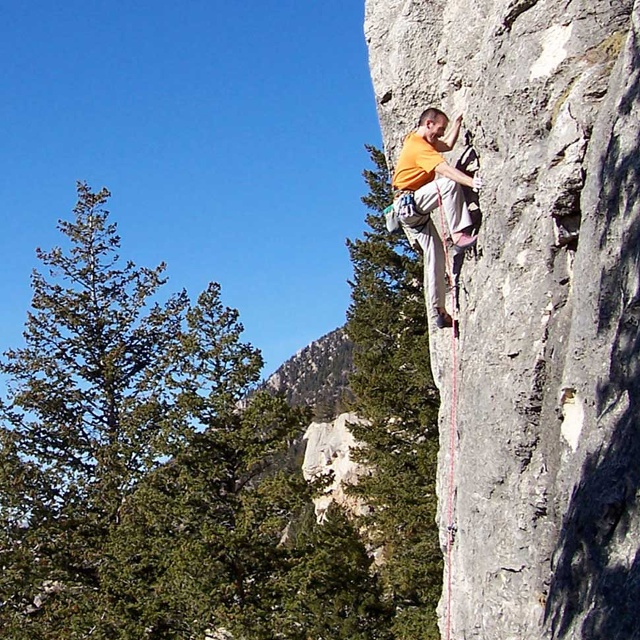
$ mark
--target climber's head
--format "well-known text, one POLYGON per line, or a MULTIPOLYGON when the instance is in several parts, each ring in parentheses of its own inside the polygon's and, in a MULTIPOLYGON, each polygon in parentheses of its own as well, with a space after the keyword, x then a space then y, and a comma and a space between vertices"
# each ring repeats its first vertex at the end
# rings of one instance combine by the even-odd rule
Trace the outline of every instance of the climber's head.
POLYGON ((448 118, 444 112, 431 106, 422 113, 419 120, 418 131, 421 136, 428 142, 433 144, 443 136, 445 132, 449 122, 448 118))

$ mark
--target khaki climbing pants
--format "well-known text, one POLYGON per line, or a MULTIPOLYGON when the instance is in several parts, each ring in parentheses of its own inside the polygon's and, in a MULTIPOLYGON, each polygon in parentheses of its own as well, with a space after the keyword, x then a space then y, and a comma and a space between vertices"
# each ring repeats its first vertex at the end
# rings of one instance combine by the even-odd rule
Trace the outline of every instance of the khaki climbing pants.
POLYGON ((447 178, 440 177, 413 192, 418 214, 400 219, 401 225, 412 247, 422 252, 424 264, 424 293, 428 313, 434 318, 437 308, 445 308, 446 291, 445 270, 445 255, 442 240, 437 227, 441 225, 438 209, 439 203, 438 190, 442 201, 447 228, 440 231, 445 234, 449 235, 471 226, 472 222, 463 193, 461 185, 447 178))

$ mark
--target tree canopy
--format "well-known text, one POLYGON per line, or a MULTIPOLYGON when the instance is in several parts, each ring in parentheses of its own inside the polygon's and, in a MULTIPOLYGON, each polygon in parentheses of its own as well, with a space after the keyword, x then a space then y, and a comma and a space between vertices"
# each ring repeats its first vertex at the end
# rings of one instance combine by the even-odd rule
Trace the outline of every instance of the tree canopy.
POLYGON ((283 397, 256 390, 262 364, 260 351, 244 340, 238 312, 223 305, 220 286, 213 281, 193 302, 184 291, 165 295, 165 264, 146 269, 120 257, 121 240, 106 208, 110 193, 79 182, 72 220, 58 222, 64 246, 36 252, 43 268, 32 273, 33 298, 24 329, 24 344, 6 352, 0 361, 0 371, 7 382, 0 406, 0 626, 9 640, 206 638, 215 632, 239 640, 398 640, 438 637, 435 611, 441 588, 441 557, 435 520, 435 479, 438 395, 430 373, 428 339, 419 260, 401 236, 387 233, 381 212, 392 199, 383 152, 368 146, 374 168, 363 173, 369 192, 362 200, 369 210, 364 238, 347 241, 353 265, 352 297, 346 330, 353 345, 355 371, 349 380, 356 412, 368 422, 351 427, 362 446, 352 454, 373 471, 350 489, 369 505, 369 514, 355 520, 334 506, 320 526, 311 507, 316 488, 305 482, 294 451, 310 419, 309 409, 289 406, 283 397))
POLYGON ((0 627, 10 640, 102 638, 204 638, 206 633, 224 629, 239 640, 308 639, 308 629, 317 629, 317 638, 385 638, 379 627, 380 593, 362 542, 341 514, 336 514, 332 528, 320 529, 309 511, 312 490, 290 459, 291 445, 309 421, 308 411, 289 407, 281 397, 250 393, 259 379, 262 359, 258 349, 243 341, 238 312, 223 305, 219 285, 211 283, 193 303, 184 291, 163 297, 165 265, 150 270, 120 258, 121 241, 105 207, 110 195, 106 189, 95 192, 81 182, 73 220, 59 223, 65 246, 37 252, 44 270, 32 273, 33 299, 24 330, 24 345, 4 353, 0 370, 9 382, 0 406, 0 557, 0 627), (330 557, 310 539, 330 541, 335 534, 330 557), (302 565, 306 576, 305 597, 301 599, 299 577, 302 565))

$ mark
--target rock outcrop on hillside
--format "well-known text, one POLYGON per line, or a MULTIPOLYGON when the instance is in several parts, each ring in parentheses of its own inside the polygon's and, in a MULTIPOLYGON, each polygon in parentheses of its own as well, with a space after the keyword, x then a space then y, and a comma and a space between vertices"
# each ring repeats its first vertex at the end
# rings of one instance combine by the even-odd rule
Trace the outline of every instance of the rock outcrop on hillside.
MULTIPOLYGON (((435 104, 451 114, 462 112, 486 182, 480 200, 483 216, 477 252, 466 258, 460 273, 455 452, 451 609, 444 597, 440 611, 443 632, 450 622, 452 639, 640 638, 640 407, 640 199, 640 124, 638 114, 640 86, 640 0, 366 0, 365 28, 372 77, 386 152, 393 165, 403 138, 424 108, 435 104)), ((442 540, 445 551, 449 486, 449 427, 452 398, 453 366, 451 333, 434 331, 431 343, 433 373, 442 395, 439 493, 442 540)))
POLYGON ((322 494, 314 500, 315 510, 318 521, 322 521, 331 503, 335 501, 348 513, 355 515, 361 515, 369 511, 360 499, 347 494, 346 487, 357 483, 360 476, 368 471, 365 467, 353 460, 351 453, 358 446, 348 426, 362 421, 354 413, 343 413, 330 422, 312 422, 305 433, 304 438, 306 445, 302 469, 305 480, 312 482, 331 474, 331 482, 327 484, 322 494))

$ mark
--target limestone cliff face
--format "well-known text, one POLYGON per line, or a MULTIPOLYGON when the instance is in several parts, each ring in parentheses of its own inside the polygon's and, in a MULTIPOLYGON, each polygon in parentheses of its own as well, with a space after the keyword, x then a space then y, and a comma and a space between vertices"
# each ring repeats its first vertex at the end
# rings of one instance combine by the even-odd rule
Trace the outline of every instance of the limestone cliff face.
POLYGON ((323 520, 330 505, 335 501, 348 513, 355 515, 362 515, 367 512, 367 507, 360 500, 349 495, 345 490, 345 486, 357 484, 359 476, 367 472, 366 468, 352 459, 351 452, 358 447, 348 425, 362 421, 354 413, 343 413, 330 422, 312 422, 305 433, 304 438, 306 443, 304 459, 302 466, 303 476, 310 482, 331 473, 333 481, 325 487, 324 493, 314 500, 316 515, 319 521, 323 520))
MULTIPOLYGON (((485 186, 480 198, 483 219, 477 253, 465 260, 460 273, 460 330, 457 345, 457 420, 456 424, 450 619, 444 598, 441 608, 443 632, 449 619, 453 639, 640 638, 640 334, 640 120, 640 0, 366 0, 365 32, 385 149, 392 165, 403 140, 424 107, 435 104, 451 114, 463 112, 481 163, 485 186)), ((439 495, 443 551, 446 544, 449 486, 449 432, 454 364, 450 331, 441 331, 431 337, 432 368, 442 394, 439 495)))

